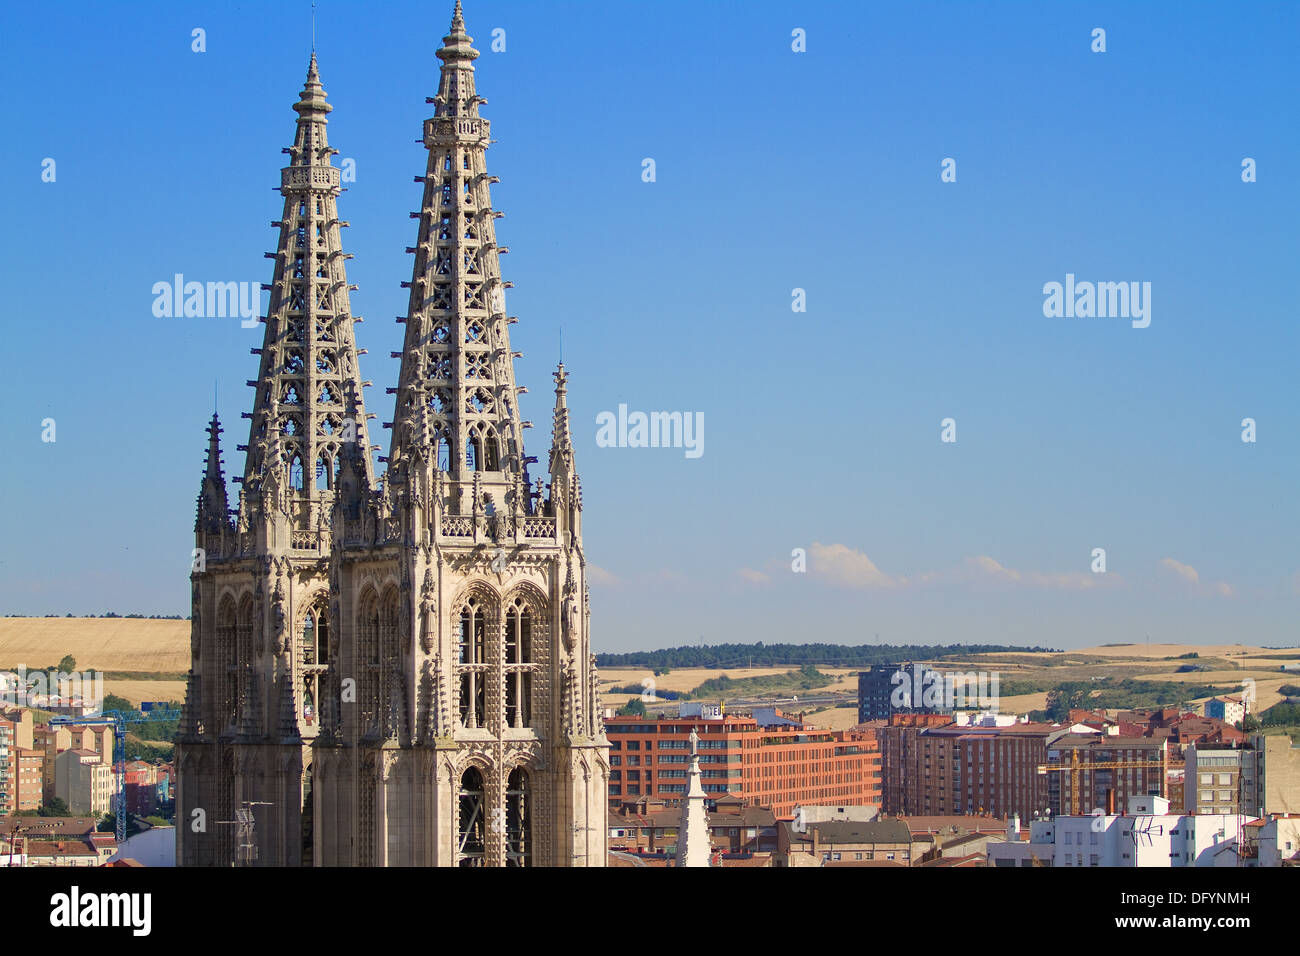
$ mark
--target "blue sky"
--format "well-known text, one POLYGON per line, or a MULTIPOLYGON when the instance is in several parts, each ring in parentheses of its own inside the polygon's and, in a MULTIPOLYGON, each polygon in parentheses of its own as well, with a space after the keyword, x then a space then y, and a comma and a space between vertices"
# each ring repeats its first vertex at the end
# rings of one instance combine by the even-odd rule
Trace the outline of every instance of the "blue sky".
MULTIPOLYGON (((597 651, 721 641, 1004 642, 1072 646, 1140 640, 1295 644, 1300 596, 1295 307, 1300 6, 1292 4, 1068 4, 470 3, 465 11, 496 144, 489 153, 512 314, 530 452, 544 457, 561 327, 584 498, 597 651), (704 455, 689 460, 681 449, 597 448, 596 415, 619 407, 704 413, 704 455), (1135 330, 1125 318, 1045 318, 1043 286, 1070 273, 1082 280, 1151 282, 1151 326, 1135 330), (956 159, 957 182, 940 182, 941 160, 956 159), (952 417, 958 441, 940 442, 940 420, 952 417), (1093 548, 1106 549, 1106 574, 1092 572, 1093 548), (1256 419, 1257 442, 1240 440, 1245 417, 1256 419), (809 556, 805 574, 790 570, 794 548, 809 556), (1256 160, 1257 182, 1242 182, 1243 158, 1256 160), (806 52, 791 51, 793 29, 806 30, 806 52), (1091 51, 1095 27, 1106 29, 1106 52, 1091 51), (791 311, 793 289, 805 290, 806 312, 791 311), (495 28, 505 30, 505 52, 490 52, 495 28)), ((280 175, 311 47, 309 3, 8 6, 0 13, 1 163, 5 316, 0 612, 187 613, 191 531, 215 380, 229 474, 239 472, 260 331, 230 319, 154 318, 151 285, 172 278, 269 282, 280 175), (57 441, 41 441, 44 418, 56 419, 57 441), (193 28, 205 30, 206 52, 191 51, 193 28), (56 181, 42 182, 44 158, 55 159, 56 181)), ((321 76, 331 101, 330 141, 357 170, 340 202, 366 379, 368 410, 389 421, 410 260, 425 152, 417 143, 452 4, 320 2, 316 30, 321 76)))

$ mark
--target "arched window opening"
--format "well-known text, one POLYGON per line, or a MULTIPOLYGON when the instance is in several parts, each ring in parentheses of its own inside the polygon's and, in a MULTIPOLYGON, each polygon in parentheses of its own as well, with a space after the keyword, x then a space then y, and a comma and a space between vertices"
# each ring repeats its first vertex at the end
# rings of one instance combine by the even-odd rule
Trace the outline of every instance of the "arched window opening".
POLYGON ((486 829, 483 776, 477 768, 471 767, 463 773, 460 782, 458 805, 458 836, 457 865, 461 867, 485 867, 486 829))
POLYGON ((507 784, 506 803, 506 865, 512 867, 531 867, 531 844, 530 795, 528 791, 528 773, 523 767, 517 767, 510 773, 507 784))
POLYGON ((504 679, 506 722, 508 727, 519 728, 531 726, 532 668, 528 666, 532 663, 532 618, 530 610, 522 598, 517 598, 507 609, 505 627, 505 668, 504 679))
POLYGON ((357 649, 359 734, 364 737, 378 732, 379 698, 379 651, 380 617, 377 598, 373 591, 368 591, 361 601, 358 617, 358 645, 357 649))
POLYGON ((438 437, 437 446, 437 469, 444 472, 450 471, 450 445, 448 439, 444 433, 438 437))
POLYGON ((330 465, 329 458, 323 454, 317 457, 316 466, 316 490, 329 490, 332 486, 333 471, 330 465))
POLYGON ((301 491, 303 488, 303 467, 301 457, 295 454, 291 459, 289 473, 289 484, 291 488, 301 491))
POLYGON ((488 675, 486 648, 486 616, 482 607, 476 599, 470 599, 461 610, 458 638, 458 658, 460 675, 459 698, 459 713, 462 726, 469 728, 484 726, 486 714, 486 682, 488 675))
POLYGON ((405 698, 403 678, 403 648, 399 625, 400 605, 398 593, 395 588, 389 588, 385 593, 381 604, 380 625, 380 702, 383 732, 386 737, 400 738, 405 735, 405 698))
POLYGON ((246 596, 241 603, 238 618, 236 648, 236 661, 241 664, 251 663, 253 656, 253 637, 255 606, 252 596, 246 596))
POLYGON ((217 619, 217 658, 220 672, 221 692, 220 699, 221 709, 218 715, 219 723, 224 727, 236 723, 237 687, 238 679, 236 649, 236 612, 233 600, 228 595, 221 604, 217 619))
POLYGON ((478 470, 479 454, 479 441, 477 435, 471 435, 466 442, 466 466, 469 471, 473 471, 478 470))
POLYGON ((318 703, 329 660, 329 634, 328 611, 322 606, 318 605, 311 608, 305 616, 299 643, 299 661, 301 673, 299 707, 299 712, 306 727, 316 727, 319 722, 318 703))
POLYGON ((489 434, 486 439, 485 445, 484 466, 484 470, 491 471, 499 470, 500 466, 499 461, 499 450, 497 438, 494 434, 489 434))

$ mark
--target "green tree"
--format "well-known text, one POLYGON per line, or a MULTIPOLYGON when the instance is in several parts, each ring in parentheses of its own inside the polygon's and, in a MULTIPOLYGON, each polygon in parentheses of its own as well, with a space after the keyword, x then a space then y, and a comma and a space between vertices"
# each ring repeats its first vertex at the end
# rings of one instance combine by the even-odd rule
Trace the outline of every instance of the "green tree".
POLYGON ((1238 724, 1238 729, 1247 733, 1253 733, 1258 731, 1262 727, 1262 723, 1259 717, 1253 714, 1246 714, 1243 719, 1238 724))
POLYGON ((39 810, 38 815, 45 817, 70 817, 72 814, 65 801, 58 797, 54 797, 39 810))
POLYGON ((57 669, 61 672, 71 674, 76 670, 76 663, 75 658, 71 655, 67 653, 60 661, 57 669))
POLYGON ((105 694, 102 707, 104 711, 112 710, 116 710, 128 712, 134 711, 135 707, 129 700, 113 694, 105 694))
POLYGON ((639 697, 633 697, 622 707, 616 711, 617 715, 622 716, 633 716, 644 717, 646 713, 645 705, 639 697))

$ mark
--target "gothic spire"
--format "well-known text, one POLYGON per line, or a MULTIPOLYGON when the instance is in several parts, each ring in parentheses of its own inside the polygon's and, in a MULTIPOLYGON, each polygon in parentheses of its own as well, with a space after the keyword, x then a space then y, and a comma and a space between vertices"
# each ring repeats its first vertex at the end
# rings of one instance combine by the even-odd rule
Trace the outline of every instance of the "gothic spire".
POLYGON ((553 438, 550 459, 550 472, 554 477, 562 467, 568 474, 572 474, 574 463, 573 446, 570 434, 569 417, 567 405, 567 383, 568 375, 561 361, 553 375, 556 383, 553 419, 553 438))
MULTIPOLYGON (((362 320, 351 313, 344 254, 336 203, 340 190, 340 170, 332 165, 326 129, 330 111, 313 51, 303 89, 293 108, 298 115, 294 145, 285 149, 291 163, 281 170, 282 218, 271 224, 279 229, 278 249, 266 255, 275 261, 263 341, 258 379, 248 383, 256 388, 250 433, 244 481, 248 491, 258 491, 274 473, 270 486, 285 489, 291 500, 318 505, 293 509, 296 523, 311 528, 319 519, 318 512, 328 507, 345 445, 354 439, 361 453, 356 458, 367 491, 373 482, 359 369, 353 324, 362 320)), ((245 495, 248 508, 262 507, 261 495, 245 495)))
POLYGON ((390 457, 395 466, 419 450, 422 455, 432 452, 437 468, 468 488, 479 471, 488 482, 524 477, 526 462, 516 398, 524 389, 516 387, 508 327, 516 320, 505 315, 504 290, 511 285, 500 280, 499 256, 508 250, 497 245, 493 220, 503 215, 492 208, 484 154, 490 142, 490 122, 479 117, 473 62, 476 56, 458 4, 438 57, 443 61, 433 117, 425 121, 423 141, 428 153, 421 211, 417 243, 406 251, 415 255, 406 323, 390 457))
POLYGON ((219 532, 228 521, 228 498, 220 446, 220 435, 223 431, 215 411, 207 430, 209 437, 204 476, 197 504, 196 532, 202 531, 219 532))

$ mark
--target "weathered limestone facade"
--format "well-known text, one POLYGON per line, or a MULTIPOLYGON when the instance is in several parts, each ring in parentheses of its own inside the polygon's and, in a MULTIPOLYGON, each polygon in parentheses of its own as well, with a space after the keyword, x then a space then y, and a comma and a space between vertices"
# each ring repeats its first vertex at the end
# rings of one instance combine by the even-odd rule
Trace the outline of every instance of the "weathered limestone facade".
POLYGON ((314 57, 298 104, 297 135, 280 182, 284 201, 261 362, 237 509, 228 508, 217 417, 212 419, 195 535, 204 560, 193 574, 192 662, 178 752, 178 860, 181 865, 229 866, 237 857, 235 813, 247 804, 255 818, 256 865, 397 866, 605 865, 608 758, 590 644, 586 564, 581 535, 582 496, 570 438, 564 365, 557 369, 549 482, 530 480, 515 380, 499 260, 485 159, 490 124, 479 116, 471 45, 458 5, 443 45, 440 87, 422 136, 428 155, 410 295, 387 472, 376 482, 356 348, 336 202, 341 188, 326 137, 326 104, 314 57))

